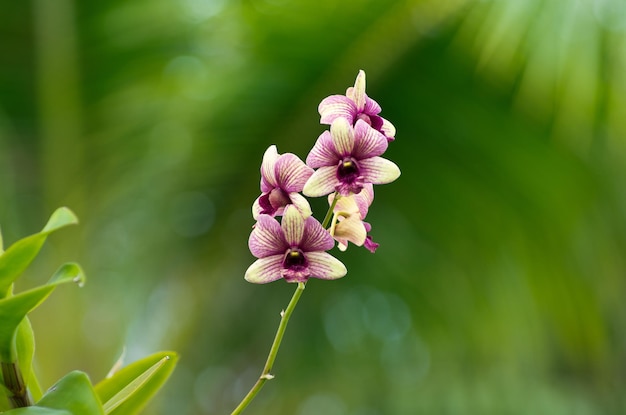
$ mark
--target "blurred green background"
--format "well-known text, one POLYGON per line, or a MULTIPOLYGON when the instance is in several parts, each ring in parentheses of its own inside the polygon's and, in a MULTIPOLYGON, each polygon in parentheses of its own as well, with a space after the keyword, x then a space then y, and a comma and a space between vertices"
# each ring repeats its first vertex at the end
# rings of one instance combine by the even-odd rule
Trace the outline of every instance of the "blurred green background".
MULTIPOLYGON (((270 144, 304 158, 325 126, 319 125, 318 102, 351 86, 359 69, 367 71, 368 93, 399 130, 387 154, 404 172, 396 183, 379 187, 368 218, 380 247, 376 254, 352 247, 342 256, 350 272, 339 282, 312 281, 296 310, 274 369, 276 380, 269 382, 248 410, 251 414, 341 415, 434 414, 626 414, 626 308, 622 299, 626 290, 626 2, 619 0, 379 0, 338 2, 334 0, 112 0, 105 2, 35 0, 3 3, 0 28, 0 219, 6 245, 41 228, 56 206, 70 206, 83 223, 53 236, 18 288, 40 284, 65 260, 80 261, 89 278, 85 288, 61 288, 32 317, 37 339, 38 367, 45 388, 72 368, 87 371, 95 382, 103 377, 125 348, 127 363, 159 349, 174 349, 183 355, 176 373, 146 413, 187 415, 229 413, 259 375, 280 316, 295 287, 282 282, 257 287, 242 280, 253 259, 247 247, 253 201, 257 196, 262 153, 270 144)), ((317 217, 324 215, 324 200, 312 204, 317 217)))

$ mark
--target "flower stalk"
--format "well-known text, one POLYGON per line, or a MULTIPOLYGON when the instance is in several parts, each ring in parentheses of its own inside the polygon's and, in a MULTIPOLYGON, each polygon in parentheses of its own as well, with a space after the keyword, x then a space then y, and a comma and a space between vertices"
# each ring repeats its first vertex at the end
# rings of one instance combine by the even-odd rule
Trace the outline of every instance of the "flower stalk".
POLYGON ((299 282, 295 291, 286 309, 281 312, 281 320, 279 325, 266 362, 260 377, 248 393, 232 413, 231 415, 236 415, 241 413, 250 403, 261 389, 267 380, 273 379, 274 377, 271 373, 271 371, 290 318, 305 288, 305 283, 299 282))

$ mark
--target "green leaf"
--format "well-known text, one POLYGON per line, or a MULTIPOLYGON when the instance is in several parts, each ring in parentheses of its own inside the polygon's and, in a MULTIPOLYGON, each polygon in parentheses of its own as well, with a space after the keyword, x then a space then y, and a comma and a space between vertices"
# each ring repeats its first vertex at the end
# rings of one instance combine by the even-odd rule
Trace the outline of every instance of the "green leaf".
MULTIPOLYGON (((34 349, 34 338, 26 315, 44 301, 58 285, 70 282, 84 283, 85 278, 81 268, 76 263, 68 263, 61 266, 46 285, 35 288, 4 299, 0 299, 0 364, 11 374, 16 375, 2 380, 8 391, 8 397, 24 397, 24 384, 32 391, 34 397, 38 398, 41 394, 36 379, 32 376, 32 364, 34 349)), ((4 400, 0 404, 0 410, 8 409, 4 400)))
POLYGON ((22 374, 24 383, 28 388, 34 400, 36 401, 41 398, 41 391, 36 379, 32 372, 32 364, 34 356, 35 343, 33 330, 28 317, 25 317, 18 326, 15 337, 15 345, 19 367, 26 369, 22 374))
POLYGON ((0 360, 3 362, 15 362, 16 356, 16 351, 14 345, 15 336, 17 328, 28 312, 37 307, 53 290, 55 286, 49 286, 45 285, 21 293, 11 297, 0 300, 0 360))
POLYGON ((26 315, 48 297, 57 285, 71 281, 78 282, 81 286, 84 282, 84 274, 77 264, 65 264, 57 271, 46 285, 12 296, 12 285, 15 280, 26 268, 38 253, 49 234, 64 227, 78 222, 76 217, 68 208, 59 208, 53 213, 41 232, 22 239, 11 246, 4 253, 0 234, 0 362, 7 378, 0 377, 5 388, 0 392, 0 411, 8 409, 10 399, 22 399, 26 397, 26 389, 30 390, 35 399, 41 398, 41 391, 36 379, 33 375, 32 365, 34 350, 34 335, 26 315))
POLYGON ((44 408, 59 409, 68 411, 71 415, 104 415, 104 411, 102 406, 87 375, 79 371, 72 371, 61 379, 37 402, 36 406, 44 408))
POLYGON ((47 234, 67 226, 70 225, 78 224, 78 219, 74 213, 69 209, 65 207, 59 208, 52 214, 44 228, 41 232, 47 234))
POLYGON ((138 413, 147 403, 165 382, 172 372, 178 360, 177 354, 173 352, 159 352, 138 361, 122 369, 111 377, 104 380, 95 386, 95 390, 103 404, 105 414, 122 415, 129 415, 138 413))
MULTIPOLYGON (((80 284, 84 283, 85 277, 79 265, 74 263, 68 263, 61 266, 46 285, 35 288, 4 299, 0 299, 0 360, 4 362, 14 362, 16 357, 16 351, 14 345, 16 330, 26 315, 44 301, 50 294, 56 286, 69 282, 76 282, 80 284)), ((30 368, 22 368, 26 370, 30 373, 30 368)))
POLYGON ((53 232, 66 226, 78 223, 77 219, 73 212, 67 208, 63 207, 58 209, 54 212, 41 232, 32 235, 24 238, 11 245, 5 252, 0 252, 0 298, 6 297, 9 293, 13 283, 29 265, 39 252, 48 235, 53 232))

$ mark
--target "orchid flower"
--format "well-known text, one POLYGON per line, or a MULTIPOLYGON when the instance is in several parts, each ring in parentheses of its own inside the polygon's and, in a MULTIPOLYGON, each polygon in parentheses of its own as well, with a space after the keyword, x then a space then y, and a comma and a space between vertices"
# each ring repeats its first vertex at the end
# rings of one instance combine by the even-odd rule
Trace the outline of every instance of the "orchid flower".
POLYGON ((345 118, 336 118, 330 128, 330 132, 326 131, 321 134, 306 159, 306 165, 317 169, 304 185, 303 193, 307 196, 314 197, 323 196, 336 191, 343 196, 348 196, 352 193, 359 193, 366 183, 379 184, 384 184, 392 182, 400 176, 400 171, 396 164, 379 156, 383 154, 388 146, 388 142, 381 133, 373 129, 363 120, 358 120, 353 128, 345 118))
POLYGON ((395 140, 396 129, 389 121, 379 116, 381 109, 378 103, 367 96, 365 92, 366 86, 366 76, 364 71, 360 70, 355 81, 354 87, 348 88, 345 95, 333 95, 326 98, 319 104, 318 110, 321 117, 320 123, 330 125, 338 118, 345 118, 350 124, 355 125, 357 120, 363 120, 373 128, 383 134, 389 142, 395 140))
POLYGON ((297 209, 294 205, 286 206, 281 224, 270 215, 262 214, 258 216, 257 223, 249 238, 249 249, 257 259, 247 270, 244 278, 251 283, 268 283, 283 278, 288 282, 294 282, 305 283, 310 277, 330 280, 342 277, 347 273, 347 269, 342 262, 325 252, 334 246, 333 238, 312 215, 305 218, 297 209))
MULTIPOLYGON (((366 216, 374 197, 373 186, 370 184, 366 184, 360 193, 340 198, 336 201, 333 210, 334 215, 331 225, 330 232, 333 237, 338 243, 338 248, 342 251, 346 251, 349 241, 358 246, 364 246, 373 254, 379 245, 373 241, 368 234, 371 230, 371 225, 363 220, 366 216)), ((329 206, 333 204, 334 195, 329 195, 329 206)))
POLYGON ((365 73, 360 70, 353 87, 348 88, 345 95, 335 95, 325 98, 318 107, 322 124, 329 124, 331 128, 320 135, 304 162, 292 153, 280 155, 273 144, 265 151, 261 167, 261 194, 254 203, 252 210, 256 222, 250 235, 248 245, 256 260, 247 269, 244 277, 248 282, 262 284, 282 279, 290 283, 297 283, 295 291, 287 307, 280 313, 281 319, 262 373, 231 415, 239 415, 250 403, 268 380, 273 379, 272 368, 290 318, 310 278, 333 280, 345 276, 347 272, 345 265, 327 252, 334 247, 336 239, 340 251, 346 251, 349 242, 374 252, 378 246, 368 234, 371 230, 370 224, 364 221, 374 198, 373 185, 390 183, 401 175, 398 165, 382 157, 391 141, 395 139, 395 127, 379 115, 381 107, 365 94, 365 73), (300 192, 309 197, 329 196, 329 208, 321 223, 313 217, 308 201, 300 192))
POLYGON ((287 205, 295 205, 305 217, 310 216, 312 212, 308 202, 299 192, 303 190, 304 185, 313 173, 313 169, 309 167, 295 155, 290 153, 279 155, 276 146, 272 144, 264 154, 261 169, 261 179, 260 186, 262 193, 255 201, 252 208, 253 217, 257 219, 260 214, 267 214, 273 216, 278 216, 282 215, 287 205))

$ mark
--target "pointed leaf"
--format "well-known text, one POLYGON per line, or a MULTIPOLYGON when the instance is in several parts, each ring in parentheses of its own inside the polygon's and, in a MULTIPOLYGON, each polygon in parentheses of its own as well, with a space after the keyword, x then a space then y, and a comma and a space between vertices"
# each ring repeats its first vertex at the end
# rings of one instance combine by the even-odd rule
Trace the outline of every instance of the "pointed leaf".
POLYGON ((0 255, 2 255, 4 251, 3 246, 3 240, 1 228, 0 229, 0 255))
MULTIPOLYGON (((74 263, 68 263, 61 266, 46 285, 35 288, 4 299, 0 299, 0 360, 7 362, 14 362, 16 351, 14 347, 14 343, 16 331, 19 325, 27 314, 47 298, 57 285, 69 282, 75 282, 82 284, 85 278, 80 266, 74 263)), ((30 368, 24 366, 25 373, 30 373, 30 368)))
POLYGON ((122 369, 111 377, 104 380, 95 386, 95 390, 104 405, 105 414, 122 415, 129 415, 138 413, 165 382, 172 372, 178 359, 177 354, 172 352, 159 352, 134 363, 122 369))
POLYGON ((24 238, 16 242, 12 245, 4 252, 0 252, 0 298, 6 297, 9 293, 12 283, 17 279, 33 260, 39 252, 48 235, 53 232, 66 226, 77 223, 77 218, 68 208, 59 208, 53 213, 48 222, 42 231, 38 233, 24 238))
POLYGON ((100 402, 87 375, 79 371, 72 371, 61 379, 37 402, 36 406, 46 408, 66 410, 73 415, 104 415, 104 411, 100 402))
POLYGON ((35 308, 53 291, 54 287, 46 285, 32 289, 11 297, 0 300, 0 360, 3 362, 16 362, 16 351, 14 345, 15 336, 17 328, 28 312, 35 308))
POLYGON ((76 283, 81 287, 85 284, 86 278, 82 269, 79 264, 70 262, 71 263, 66 263, 61 266, 50 279, 47 284, 49 286, 54 286, 65 283, 70 282, 76 283))
POLYGON ((48 234, 64 227, 70 225, 78 224, 78 219, 72 211, 66 207, 61 207, 56 210, 51 216, 43 230, 40 232, 43 233, 48 234))

